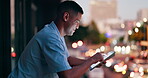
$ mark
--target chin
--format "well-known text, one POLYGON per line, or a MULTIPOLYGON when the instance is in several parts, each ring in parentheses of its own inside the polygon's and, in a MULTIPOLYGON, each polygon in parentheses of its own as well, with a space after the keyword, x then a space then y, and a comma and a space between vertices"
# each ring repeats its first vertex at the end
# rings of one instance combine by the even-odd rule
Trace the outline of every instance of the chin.
POLYGON ((69 34, 66 36, 72 36, 74 34, 69 34))
POLYGON ((73 34, 74 33, 71 33, 67 34, 67 36, 72 36, 73 34))
POLYGON ((68 33, 67 31, 67 36, 72 36, 74 33, 74 31, 69 31, 68 33))

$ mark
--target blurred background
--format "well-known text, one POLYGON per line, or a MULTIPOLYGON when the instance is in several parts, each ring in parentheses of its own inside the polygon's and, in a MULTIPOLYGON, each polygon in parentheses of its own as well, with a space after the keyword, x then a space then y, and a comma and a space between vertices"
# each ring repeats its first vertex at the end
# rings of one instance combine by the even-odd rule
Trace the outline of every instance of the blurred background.
MULTIPOLYGON (((148 0, 73 0, 81 5, 84 11, 84 15, 83 15, 79 29, 75 32, 73 36, 69 37, 67 36, 65 37, 67 45, 70 55, 74 56, 78 58, 87 58, 93 55, 98 52, 102 52, 106 53, 110 51, 115 51, 117 55, 111 59, 107 60, 106 64, 100 68, 97 68, 91 71, 89 71, 81 78, 148 78, 148 4, 147 6, 148 0)), ((0 0, 0 78, 7 78, 8 74, 12 71, 16 64, 24 48, 32 37, 41 29, 43 28, 45 24, 50 23, 56 16, 56 11, 57 5, 61 2, 66 0, 0 0)))

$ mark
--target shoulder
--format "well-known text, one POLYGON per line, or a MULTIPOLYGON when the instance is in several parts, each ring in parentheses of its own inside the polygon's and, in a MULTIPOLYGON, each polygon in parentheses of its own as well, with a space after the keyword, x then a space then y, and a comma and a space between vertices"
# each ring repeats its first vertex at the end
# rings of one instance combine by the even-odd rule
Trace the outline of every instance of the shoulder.
POLYGON ((49 26, 45 25, 45 27, 38 32, 35 36, 35 39, 39 42, 44 43, 48 43, 48 42, 52 43, 55 42, 53 43, 57 42, 57 43, 62 41, 60 40, 61 38, 60 34, 56 31, 58 30, 56 30, 51 26, 47 25, 49 26))
POLYGON ((54 31, 56 30, 48 30, 47 26, 46 28, 45 26, 41 31, 36 34, 36 39, 42 40, 46 40, 44 41, 49 40, 58 40, 60 36, 54 31))

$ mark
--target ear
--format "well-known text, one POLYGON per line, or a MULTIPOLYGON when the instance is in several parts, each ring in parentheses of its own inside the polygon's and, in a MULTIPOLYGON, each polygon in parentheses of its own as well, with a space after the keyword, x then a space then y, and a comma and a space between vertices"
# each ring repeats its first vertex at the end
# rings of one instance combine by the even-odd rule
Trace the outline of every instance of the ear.
POLYGON ((64 21, 68 21, 69 17, 70 16, 68 12, 64 12, 64 13, 63 17, 64 21))

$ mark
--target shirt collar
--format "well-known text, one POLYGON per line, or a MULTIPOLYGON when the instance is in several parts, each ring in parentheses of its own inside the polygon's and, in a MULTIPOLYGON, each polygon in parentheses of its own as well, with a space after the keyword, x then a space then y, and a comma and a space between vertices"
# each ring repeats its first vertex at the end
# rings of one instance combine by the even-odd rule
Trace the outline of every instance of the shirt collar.
POLYGON ((53 20, 51 23, 51 27, 52 26, 55 31, 56 29, 56 33, 57 32, 59 36, 61 36, 59 31, 55 23, 54 22, 53 20))

